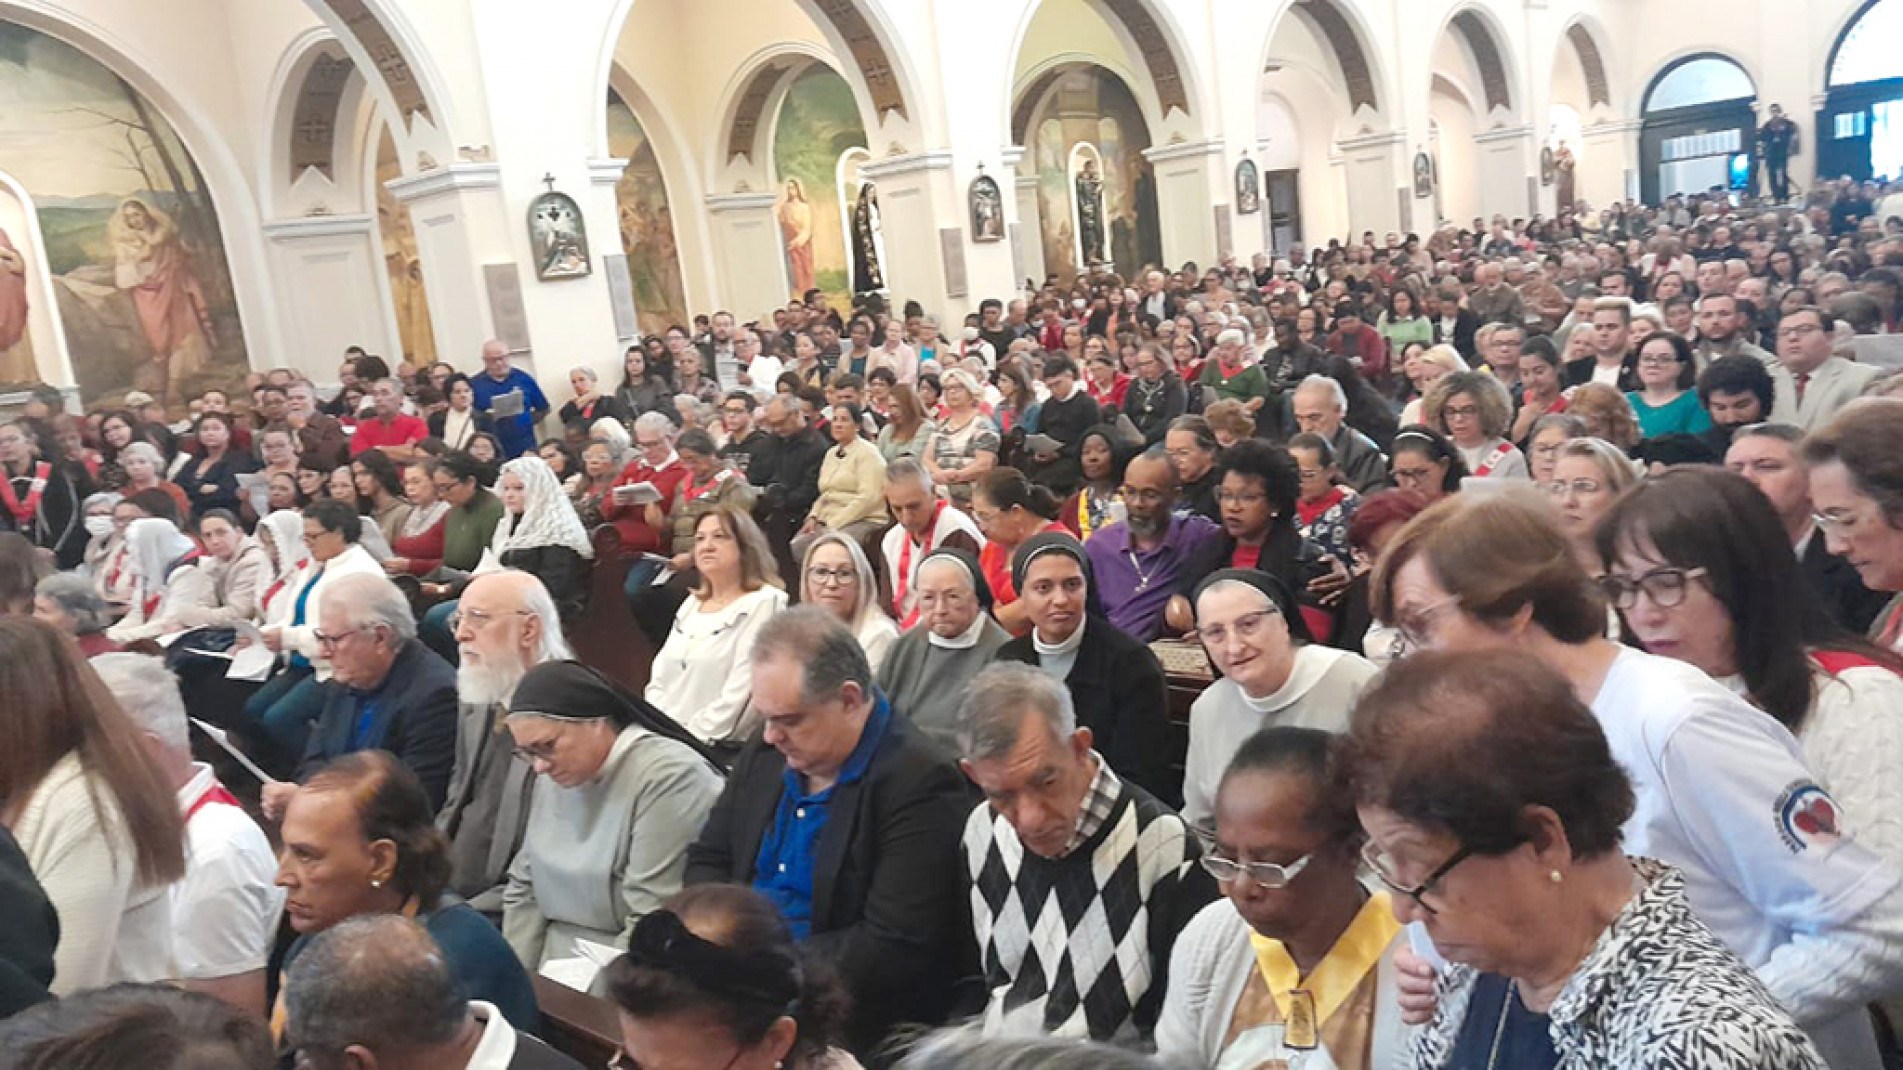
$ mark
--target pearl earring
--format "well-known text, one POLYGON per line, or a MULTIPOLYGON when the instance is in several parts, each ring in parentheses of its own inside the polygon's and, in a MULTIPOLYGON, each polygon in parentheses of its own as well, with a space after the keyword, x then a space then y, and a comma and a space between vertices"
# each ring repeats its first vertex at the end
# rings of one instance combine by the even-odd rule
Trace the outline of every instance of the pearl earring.
POLYGON ((1563 882, 1563 875, 1558 869, 1549 871, 1549 878, 1552 883, 1559 884, 1563 882))
MULTIPOLYGON (((383 883, 381 879, 373 878, 370 882, 372 888, 381 888, 383 883)), ((1557 879, 1557 873, 1555 873, 1555 879, 1557 879)))

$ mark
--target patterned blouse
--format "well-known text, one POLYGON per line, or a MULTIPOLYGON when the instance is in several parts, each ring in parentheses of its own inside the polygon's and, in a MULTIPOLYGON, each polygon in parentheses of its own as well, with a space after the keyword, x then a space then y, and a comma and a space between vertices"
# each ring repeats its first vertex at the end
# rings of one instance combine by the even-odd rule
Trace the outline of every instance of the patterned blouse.
POLYGON ((1297 510, 1302 534, 1328 554, 1348 564, 1352 559, 1348 535, 1349 523, 1362 501, 1353 489, 1344 485, 1337 485, 1319 500, 1312 502, 1297 500, 1297 510))
MULTIPOLYGON (((1650 859, 1631 859, 1644 885, 1600 936, 1548 1010, 1559 1070, 1827 1070, 1818 1052, 1754 974, 1692 913, 1685 897, 1683 876, 1675 869, 1650 859)), ((1457 964, 1439 973, 1437 1014, 1417 1036, 1413 1064, 1416 1070, 1437 1070, 1447 1063, 1467 1014, 1477 971, 1457 964)))
MULTIPOLYGON (((1001 440, 995 424, 985 415, 974 413, 966 423, 955 431, 949 429, 948 422, 940 422, 931 441, 933 462, 941 469, 958 469, 971 465, 982 451, 996 455, 1000 449, 1001 440)), ((971 500, 972 483, 949 484, 946 488, 948 497, 962 506, 971 500)))

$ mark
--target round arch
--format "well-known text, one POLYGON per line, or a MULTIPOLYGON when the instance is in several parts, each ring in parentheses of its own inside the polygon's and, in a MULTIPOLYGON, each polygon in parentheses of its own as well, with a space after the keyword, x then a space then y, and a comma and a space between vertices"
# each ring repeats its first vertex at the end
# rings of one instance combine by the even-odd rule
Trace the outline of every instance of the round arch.
MULTIPOLYGON (((1153 136, 1160 137, 1177 111, 1193 130, 1200 131, 1208 109, 1185 43, 1185 36, 1167 9, 1153 0, 1101 0, 1097 6, 1128 56, 1142 63, 1143 75, 1127 86, 1143 101, 1153 136)), ((1002 54, 1007 57, 1007 78, 1015 84, 1028 36, 1047 0, 1028 0, 1002 54)), ((1010 130, 1022 85, 1012 84, 1002 103, 1001 129, 1010 130)), ((1091 62, 1100 62, 1104 57, 1092 57, 1091 62)))
POLYGON ((1665 197, 1720 187, 1748 190, 1755 180, 1750 161, 1757 123, 1755 111, 1757 77, 1735 56, 1712 50, 1692 50, 1668 59, 1648 80, 1637 101, 1640 114, 1640 196, 1645 203, 1657 203, 1665 197))
POLYGON ((1860 180, 1903 174, 1903 68, 1894 46, 1899 26, 1903 28, 1903 4, 1893 0, 1865 0, 1849 13, 1833 38, 1824 66, 1823 102, 1816 115, 1814 135, 1816 169, 1819 176, 1845 176, 1860 180))
MULTIPOLYGON (((1436 48, 1443 37, 1450 34, 1464 47, 1480 80, 1481 97, 1479 113, 1483 126, 1493 114, 1505 110, 1510 118, 1520 118, 1524 104, 1517 60, 1512 50, 1511 38, 1494 14, 1484 6, 1469 3, 1456 6, 1450 10, 1430 40, 1436 48)), ((1431 61, 1428 65, 1430 89, 1434 73, 1431 61)))
POLYGON ((1343 84, 1350 116, 1383 115, 1388 97, 1386 75, 1382 69, 1379 51, 1370 45, 1373 38, 1365 22, 1354 7, 1339 0, 1291 0, 1271 23, 1260 50, 1259 71, 1266 71, 1275 59, 1275 42, 1287 19, 1294 18, 1326 49, 1343 84))
POLYGON ((1580 67, 1586 86, 1586 103, 1589 108, 1615 108, 1613 81, 1606 62, 1607 52, 1604 43, 1608 37, 1602 25, 1583 11, 1570 19, 1555 42, 1555 52, 1570 50, 1580 67))
POLYGON ((156 68, 135 44, 120 39, 101 26, 79 22, 66 13, 53 11, 32 0, 0 0, 0 18, 42 33, 75 48, 106 68, 151 102, 171 126, 198 167, 218 217, 244 341, 252 368, 281 363, 286 350, 274 309, 269 260, 263 242, 259 212, 243 170, 226 139, 197 103, 176 93, 149 72, 156 68))

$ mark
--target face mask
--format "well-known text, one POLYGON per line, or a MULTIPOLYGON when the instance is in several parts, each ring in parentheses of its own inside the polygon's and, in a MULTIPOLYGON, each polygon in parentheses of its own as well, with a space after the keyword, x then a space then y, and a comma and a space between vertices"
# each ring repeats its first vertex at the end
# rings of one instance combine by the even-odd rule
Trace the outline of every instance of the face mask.
POLYGON ((106 537, 114 530, 114 522, 111 516, 87 516, 84 521, 85 530, 93 537, 106 537))

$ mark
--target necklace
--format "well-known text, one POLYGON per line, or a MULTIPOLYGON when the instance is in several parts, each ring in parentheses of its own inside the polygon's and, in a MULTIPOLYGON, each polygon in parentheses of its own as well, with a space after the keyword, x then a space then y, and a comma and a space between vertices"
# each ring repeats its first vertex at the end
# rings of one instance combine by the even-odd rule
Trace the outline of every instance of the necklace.
POLYGON ((1515 982, 1509 981, 1506 987, 1490 1049, 1487 1070, 1495 1070, 1515 989, 1515 982))
POLYGON ((1134 550, 1126 550, 1126 554, 1138 578, 1137 592, 1147 590, 1150 583, 1151 573, 1143 568, 1134 550))

